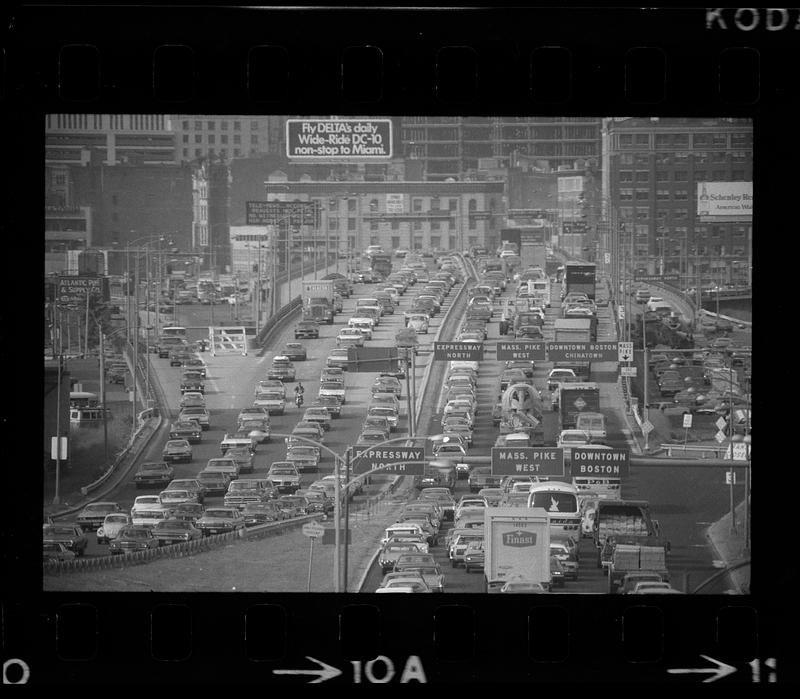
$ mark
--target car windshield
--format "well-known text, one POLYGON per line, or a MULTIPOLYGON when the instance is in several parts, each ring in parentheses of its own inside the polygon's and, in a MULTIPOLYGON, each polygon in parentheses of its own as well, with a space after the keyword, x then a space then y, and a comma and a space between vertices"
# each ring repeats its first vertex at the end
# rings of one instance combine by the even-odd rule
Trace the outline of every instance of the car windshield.
POLYGON ((315 448, 310 446, 304 447, 300 446, 296 446, 288 450, 288 454, 292 454, 306 456, 316 456, 315 448))
POLYGON ((126 515, 112 514, 106 516, 104 523, 106 524, 119 523, 123 523, 127 522, 128 518, 126 515))
POLYGON ((189 529, 190 524, 181 520, 165 520, 156 524, 155 528, 159 530, 166 529, 189 529))
POLYGON ((75 534, 75 529, 72 527, 52 525, 49 525, 43 528, 43 533, 47 535, 67 535, 71 536, 75 534))
POLYGON ((285 468, 272 468, 269 473, 279 475, 295 475, 296 473, 295 469, 285 468))
POLYGON ((343 390, 342 384, 334 381, 325 381, 321 383, 321 389, 332 390, 343 390))
POLYGON ((233 516, 231 510, 221 509, 207 509, 205 515, 206 517, 215 518, 224 518, 233 516))

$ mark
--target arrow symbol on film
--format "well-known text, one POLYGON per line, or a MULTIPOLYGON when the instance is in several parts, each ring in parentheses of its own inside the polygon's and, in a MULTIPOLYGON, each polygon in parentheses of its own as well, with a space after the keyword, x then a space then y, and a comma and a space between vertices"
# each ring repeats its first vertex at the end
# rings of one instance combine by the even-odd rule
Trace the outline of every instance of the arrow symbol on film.
POLYGON ((629 361, 630 358, 628 354, 623 354, 621 358, 622 358, 622 360, 626 362, 629 361))
POLYGON ((700 655, 704 659, 715 664, 717 668, 669 669, 666 672, 673 674, 708 673, 712 673, 714 676, 703 680, 704 683, 715 681, 736 671, 736 668, 716 660, 706 655, 700 655))
POLYGON ((291 670, 287 669, 273 670, 273 674, 302 675, 317 675, 316 679, 311 680, 309 683, 320 683, 342 674, 342 671, 337 668, 327 664, 310 656, 306 656, 307 659, 319 665, 320 669, 302 670, 291 670))

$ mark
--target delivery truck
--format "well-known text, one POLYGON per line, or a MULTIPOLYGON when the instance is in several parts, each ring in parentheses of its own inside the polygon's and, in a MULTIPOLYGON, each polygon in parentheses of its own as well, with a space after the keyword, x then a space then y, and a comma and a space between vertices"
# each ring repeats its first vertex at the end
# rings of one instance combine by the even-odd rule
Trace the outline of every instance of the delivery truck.
POLYGON ((485 592, 496 592, 509 580, 521 580, 540 583, 548 590, 551 582, 550 559, 550 529, 547 511, 541 508, 491 507, 484 510, 485 560, 484 568, 485 582, 485 592))
POLYGON ((573 292, 586 294, 588 298, 594 300, 596 295, 596 265, 592 263, 567 262, 564 266, 564 282, 566 286, 565 295, 573 292))
POLYGON ((558 406, 560 430, 577 429, 577 418, 582 412, 593 413, 600 413, 600 390, 598 384, 593 382, 577 383, 565 383, 560 384, 558 391, 558 406))

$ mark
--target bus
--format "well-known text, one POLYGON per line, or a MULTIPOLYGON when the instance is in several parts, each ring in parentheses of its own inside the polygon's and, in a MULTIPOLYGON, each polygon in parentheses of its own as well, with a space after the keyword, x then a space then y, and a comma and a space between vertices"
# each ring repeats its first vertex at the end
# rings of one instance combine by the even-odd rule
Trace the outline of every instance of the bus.
POLYGON ((551 541, 564 541, 571 538, 578 542, 581 532, 582 511, 579 502, 577 487, 569 483, 559 481, 549 481, 532 485, 529 492, 527 507, 536 507, 545 509, 549 516, 551 541))
POLYGON ((167 326, 161 328, 160 337, 176 337, 186 339, 187 337, 187 331, 185 327, 179 326, 167 326))

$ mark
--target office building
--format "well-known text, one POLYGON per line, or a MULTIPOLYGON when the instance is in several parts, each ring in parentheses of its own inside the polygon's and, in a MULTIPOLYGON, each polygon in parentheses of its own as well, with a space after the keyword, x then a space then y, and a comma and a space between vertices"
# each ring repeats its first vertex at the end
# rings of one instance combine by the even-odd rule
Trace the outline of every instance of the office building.
POLYGON ((750 119, 646 118, 610 118, 603 121, 603 169, 601 206, 603 218, 625 229, 625 252, 632 251, 634 260, 626 266, 653 274, 679 273, 684 288, 725 283, 747 283, 750 277, 752 249, 752 222, 748 216, 706 217, 698 215, 697 189, 703 183, 753 183, 753 125, 750 119))
POLYGON ((283 153, 285 149, 283 127, 285 117, 276 116, 234 115, 170 115, 170 124, 176 140, 176 159, 182 163, 201 159, 222 160, 229 163, 233 159, 253 157, 266 154, 283 153))

